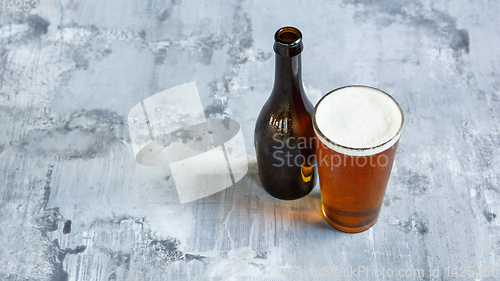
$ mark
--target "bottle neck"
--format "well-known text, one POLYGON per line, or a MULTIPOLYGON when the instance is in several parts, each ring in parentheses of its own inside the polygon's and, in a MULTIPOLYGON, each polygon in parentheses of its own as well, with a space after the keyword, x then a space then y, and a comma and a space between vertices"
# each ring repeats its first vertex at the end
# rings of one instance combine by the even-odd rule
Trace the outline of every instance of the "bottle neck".
POLYGON ((301 59, 300 54, 294 56, 288 57, 281 56, 277 54, 275 56, 275 73, 274 92, 278 92, 286 94, 290 94, 295 93, 300 94, 300 90, 302 89, 301 66, 301 59))

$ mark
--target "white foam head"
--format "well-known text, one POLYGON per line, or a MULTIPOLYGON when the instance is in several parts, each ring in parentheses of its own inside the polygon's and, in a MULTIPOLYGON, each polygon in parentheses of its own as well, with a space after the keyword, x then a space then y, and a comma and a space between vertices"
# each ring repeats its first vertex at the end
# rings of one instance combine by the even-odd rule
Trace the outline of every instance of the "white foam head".
POLYGON ((348 86, 333 91, 324 96, 316 106, 313 117, 314 129, 321 142, 336 151, 345 154, 355 156, 363 156, 372 155, 383 151, 391 147, 399 139, 404 119, 403 113, 398 103, 389 95, 377 89, 364 86, 348 86))

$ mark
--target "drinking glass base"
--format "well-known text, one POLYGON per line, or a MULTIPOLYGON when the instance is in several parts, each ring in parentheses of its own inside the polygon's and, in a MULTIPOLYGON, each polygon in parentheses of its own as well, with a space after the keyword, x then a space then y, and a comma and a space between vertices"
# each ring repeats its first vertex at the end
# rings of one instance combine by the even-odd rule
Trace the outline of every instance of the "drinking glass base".
POLYGON ((321 205, 323 217, 328 224, 338 230, 342 232, 349 233, 359 233, 367 230, 373 226, 377 221, 378 218, 376 219, 372 222, 367 225, 355 228, 353 228, 342 226, 334 222, 327 216, 323 207, 321 205))

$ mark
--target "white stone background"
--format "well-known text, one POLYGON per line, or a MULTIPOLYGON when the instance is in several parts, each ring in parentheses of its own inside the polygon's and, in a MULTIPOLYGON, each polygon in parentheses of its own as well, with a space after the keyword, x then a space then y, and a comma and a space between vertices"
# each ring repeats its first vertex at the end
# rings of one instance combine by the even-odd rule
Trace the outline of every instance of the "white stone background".
MULTIPOLYGON (((458 278, 446 276, 445 267, 467 266, 500 268, 500 150, 500 51, 500 2, 491 0, 445 0, 221 1, 174 0, 170 1, 62 1, 54 1, 55 11, 18 12, 0 10, 0 280, 290 280, 325 266, 342 269, 363 266, 373 269, 424 269, 426 280, 499 280, 494 278, 458 278), (254 162, 253 131, 258 112, 270 94, 274 76, 273 33, 283 25, 296 25, 304 34, 303 77, 306 91, 313 103, 331 89, 350 84, 364 84, 386 90, 400 102, 405 113, 406 122, 379 221, 371 230, 353 236, 333 230, 321 219, 319 188, 300 200, 286 202, 273 199, 260 187, 254 162), (241 123, 251 167, 246 177, 230 188, 206 198, 180 206, 169 170, 142 166, 134 162, 126 120, 129 109, 156 92, 196 80, 207 117, 228 117, 241 123), (429 271, 440 266, 440 278, 430 278, 429 271)), ((390 280, 396 277, 368 278, 362 274, 360 280, 390 280)), ((319 280, 319 275, 302 279, 319 280)), ((409 277, 404 280, 420 280, 425 278, 409 277)))

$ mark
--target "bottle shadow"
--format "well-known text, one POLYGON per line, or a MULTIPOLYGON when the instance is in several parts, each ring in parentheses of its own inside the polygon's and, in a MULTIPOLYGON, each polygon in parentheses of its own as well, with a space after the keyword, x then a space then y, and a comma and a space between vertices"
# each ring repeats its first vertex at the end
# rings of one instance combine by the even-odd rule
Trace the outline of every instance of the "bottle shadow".
MULTIPOLYGON (((268 194, 263 187, 260 181, 258 173, 258 168, 255 156, 253 155, 248 157, 248 171, 246 176, 238 183, 232 187, 239 190, 245 194, 245 196, 252 195, 257 196, 263 205, 271 205, 275 206, 279 209, 283 219, 298 219, 305 224, 323 228, 341 233, 332 227, 324 220, 321 205, 321 200, 319 186, 319 181, 309 194, 302 198, 294 200, 283 200, 275 198, 268 194), (247 191, 251 189, 251 193, 247 191)), ((278 214, 275 211, 265 213, 266 216, 273 216, 278 214)), ((267 210, 268 208, 263 207, 263 210, 267 210)))
POLYGON ((249 157, 247 174, 240 180, 230 187, 222 191, 201 199, 185 204, 189 205, 195 205, 198 215, 206 217, 208 213, 212 214, 209 219, 212 225, 218 221, 222 222, 230 228, 238 225, 238 235, 247 240, 246 234, 239 232, 256 232, 267 233, 266 235, 280 235, 280 233, 295 233, 299 235, 311 234, 338 235, 343 233, 331 227, 324 219, 321 208, 321 199, 318 183, 309 194, 302 198, 294 200, 282 200, 274 198, 266 192, 260 183, 256 162, 249 157), (270 231, 277 232, 273 234, 268 233, 270 231))
POLYGON ((238 208, 246 209, 253 213, 265 217, 263 219, 272 218, 282 224, 285 228, 288 226, 300 228, 319 228, 334 232, 338 232, 327 223, 323 218, 321 207, 321 199, 320 195, 319 184, 317 184, 310 193, 302 198, 294 200, 283 200, 275 198, 268 194, 262 186, 260 181, 256 162, 249 161, 249 168, 246 176, 232 187, 228 188, 226 195, 247 198, 238 202, 238 208))

